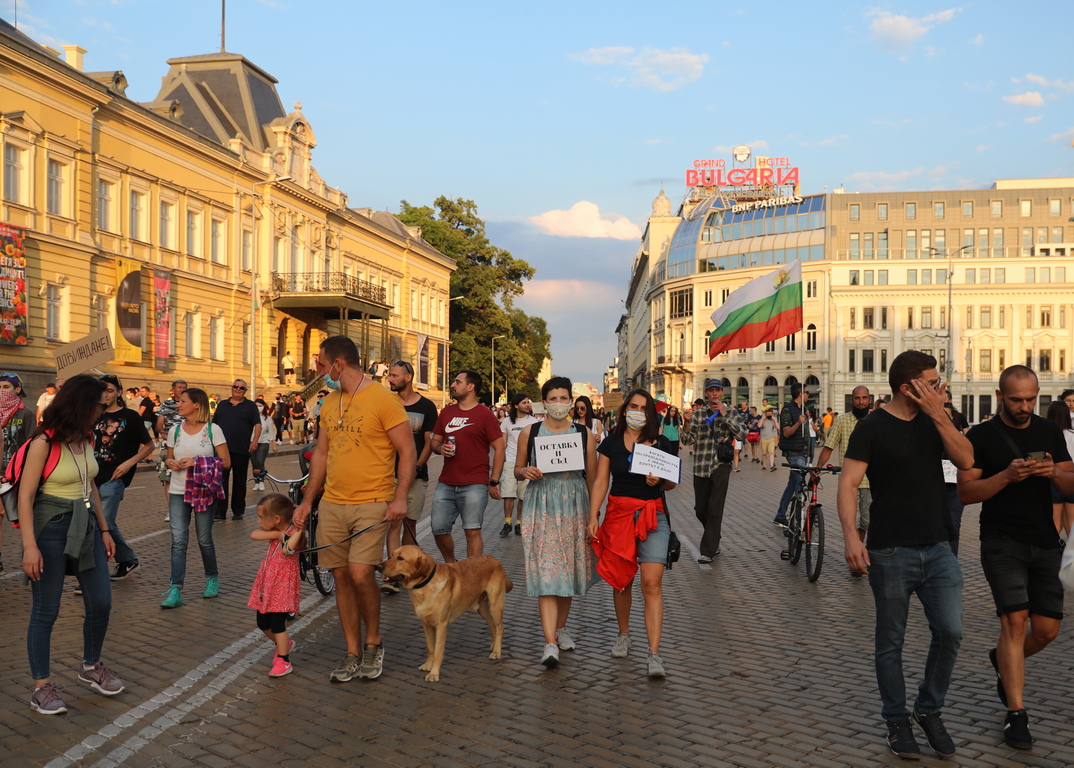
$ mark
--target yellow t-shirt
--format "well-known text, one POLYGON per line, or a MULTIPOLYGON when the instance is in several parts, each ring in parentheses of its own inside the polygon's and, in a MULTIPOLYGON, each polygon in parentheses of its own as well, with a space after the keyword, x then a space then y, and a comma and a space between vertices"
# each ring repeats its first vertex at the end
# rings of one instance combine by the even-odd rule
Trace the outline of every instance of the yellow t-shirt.
POLYGON ((411 439, 408 416, 398 395, 379 385, 370 384, 352 396, 338 391, 326 395, 321 407, 320 420, 321 439, 328 440, 328 459, 324 499, 337 504, 358 504, 390 500, 395 490, 394 470, 396 450, 387 433, 392 428, 402 424, 408 424, 407 439, 411 439), (342 424, 338 424, 342 408, 342 424))
POLYGON ((62 446, 59 460, 53 471, 40 487, 41 492, 53 496, 68 499, 80 499, 87 495, 87 488, 91 489, 99 468, 93 452, 93 444, 86 441, 83 445, 83 454, 76 456, 66 444, 62 446))

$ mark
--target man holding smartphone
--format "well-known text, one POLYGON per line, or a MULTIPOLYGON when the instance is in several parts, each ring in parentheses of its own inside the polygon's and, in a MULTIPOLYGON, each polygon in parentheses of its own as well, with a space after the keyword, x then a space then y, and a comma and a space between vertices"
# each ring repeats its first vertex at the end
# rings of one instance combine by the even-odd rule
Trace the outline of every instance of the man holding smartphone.
POLYGON ((1057 637, 1063 613, 1064 592, 1058 576, 1062 549, 1052 514, 1051 489, 1053 485, 1063 494, 1074 493, 1074 468, 1059 424, 1033 414, 1039 391, 1037 375, 1027 366, 1015 365, 1002 371, 996 393, 999 415, 971 429, 967 436, 974 449, 974 467, 958 471, 958 494, 964 504, 982 502, 980 526, 982 567, 992 591, 1001 626, 998 644, 988 655, 997 675, 997 694, 1007 711, 1004 727, 1004 741, 1013 748, 1029 749, 1032 745, 1024 703, 1025 658, 1038 653, 1057 637))

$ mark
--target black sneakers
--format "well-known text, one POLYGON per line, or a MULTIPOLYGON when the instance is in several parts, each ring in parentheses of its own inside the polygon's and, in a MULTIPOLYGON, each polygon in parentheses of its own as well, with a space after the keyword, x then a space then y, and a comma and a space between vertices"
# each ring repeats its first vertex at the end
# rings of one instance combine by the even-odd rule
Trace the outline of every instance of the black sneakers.
POLYGON ((512 530, 512 526, 509 522, 504 524, 504 525, 500 531, 499 535, 503 537, 503 536, 507 536, 511 534, 512 530))
POLYGON ((953 756, 956 750, 954 742, 946 730, 943 723, 939 712, 928 714, 921 713, 915 708, 911 716, 911 721, 923 731, 929 745, 940 757, 947 758, 953 756))
POLYGON ((1032 748, 1033 740, 1028 728, 1028 717, 1025 708, 1007 712, 1004 727, 1004 740, 1007 745, 1013 748, 1026 750, 1032 748))
POLYGON ((914 737, 910 721, 906 720, 898 722, 889 722, 887 740, 889 747, 894 754, 905 759, 920 759, 921 751, 914 737))
POLYGON ((1004 685, 1001 678, 997 658, 997 649, 993 648, 988 652, 989 659, 995 671, 997 680, 996 685, 996 689, 997 695, 1004 707, 1008 706, 1008 701, 1004 685))
POLYGON ((111 580, 119 581, 128 577, 139 565, 139 561, 129 561, 131 562, 119 563, 111 575, 111 580))

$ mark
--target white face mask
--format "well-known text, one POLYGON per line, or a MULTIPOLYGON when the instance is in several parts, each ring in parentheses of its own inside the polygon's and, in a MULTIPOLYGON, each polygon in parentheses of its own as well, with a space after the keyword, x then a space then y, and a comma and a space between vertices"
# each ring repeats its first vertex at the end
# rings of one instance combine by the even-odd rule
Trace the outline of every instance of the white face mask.
POLYGON ((564 403, 545 403, 545 409, 549 417, 556 420, 563 420, 569 415, 571 407, 570 404, 564 403))
POLYGON ((647 424, 647 417, 645 413, 641 411, 627 411, 625 417, 625 419, 628 426, 635 429, 641 429, 647 424))

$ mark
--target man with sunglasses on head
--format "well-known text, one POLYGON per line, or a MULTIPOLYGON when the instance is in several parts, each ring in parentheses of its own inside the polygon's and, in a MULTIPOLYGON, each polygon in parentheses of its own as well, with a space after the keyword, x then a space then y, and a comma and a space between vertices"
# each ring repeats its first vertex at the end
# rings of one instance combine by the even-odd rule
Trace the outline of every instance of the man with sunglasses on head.
POLYGON ((139 564, 138 558, 125 540, 117 524, 118 509, 133 478, 139 461, 149 456, 154 451, 154 444, 140 414, 124 405, 122 394, 123 390, 118 377, 106 373, 98 378, 106 385, 101 400, 102 412, 95 426, 94 455, 98 465, 98 472, 95 479, 106 521, 115 543, 115 569, 111 576, 113 581, 124 580, 139 564))
POLYGON ((229 500, 234 521, 243 519, 246 506, 247 478, 251 456, 257 449, 262 428, 260 415, 254 403, 246 398, 247 384, 243 379, 236 379, 231 388, 231 397, 219 403, 211 420, 223 430, 231 459, 231 467, 223 472, 223 485, 225 498, 217 501, 213 516, 217 520, 225 520, 229 500), (229 476, 231 480, 229 489, 229 476))

